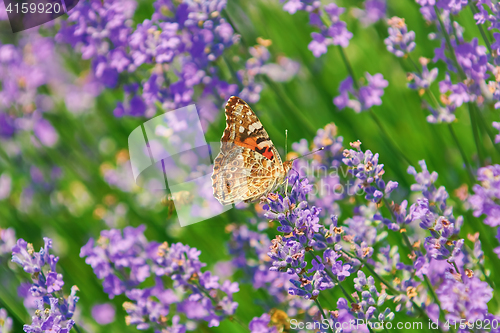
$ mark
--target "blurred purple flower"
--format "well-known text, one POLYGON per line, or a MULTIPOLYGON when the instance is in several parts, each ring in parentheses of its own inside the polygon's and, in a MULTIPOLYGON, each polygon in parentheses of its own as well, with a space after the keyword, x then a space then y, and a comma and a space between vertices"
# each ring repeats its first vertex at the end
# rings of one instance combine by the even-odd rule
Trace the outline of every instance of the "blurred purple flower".
POLYGON ((331 38, 325 38, 322 34, 314 32, 311 35, 313 39, 312 40, 308 45, 308 49, 312 52, 315 57, 318 57, 327 52, 327 46, 331 44, 333 42, 331 38))
POLYGON ((270 326, 270 315, 266 313, 264 313, 259 317, 255 317, 250 321, 249 325, 249 329, 251 333, 278 333, 277 328, 274 326, 270 326))
POLYGON ((367 110, 373 106, 382 104, 381 98, 384 93, 384 88, 388 87, 388 82, 383 78, 382 74, 378 73, 373 76, 366 72, 366 78, 369 85, 360 87, 358 91, 354 89, 352 78, 350 76, 341 82, 339 89, 340 95, 333 99, 333 103, 341 110, 347 107, 352 108, 355 112, 359 112, 367 110), (350 94, 355 98, 350 99, 350 94))
POLYGON ((8 114, 3 112, 0 112, 0 137, 3 138, 9 138, 13 136, 16 130, 14 123, 14 117, 12 117, 8 114))
POLYGON ((438 68, 433 68, 433 69, 429 71, 426 64, 422 64, 422 73, 412 73, 411 78, 413 82, 409 83, 408 86, 411 89, 416 89, 414 90, 423 89, 429 89, 432 83, 436 80, 438 73, 438 68))
POLYGON ((16 244, 16 240, 15 233, 14 229, 11 228, 3 229, 0 228, 0 258, 7 254, 11 253, 12 249, 16 244))
POLYGON ((467 319, 470 323, 485 319, 488 312, 487 304, 493 295, 493 289, 485 282, 481 281, 476 277, 471 278, 465 277, 464 283, 456 281, 455 279, 446 279, 436 291, 440 301, 443 310, 447 311, 446 318, 448 320, 459 322, 462 318, 463 314, 467 314, 467 319))
POLYGON ((36 309, 37 307, 37 303, 36 301, 40 299, 40 297, 36 297, 32 295, 31 290, 32 285, 28 282, 25 282, 21 283, 17 290, 18 295, 23 301, 24 306, 28 309, 36 309))
POLYGON ((33 130, 35 135, 42 144, 49 147, 53 147, 57 143, 59 136, 56 131, 54 127, 52 126, 50 122, 44 119, 39 119, 35 124, 33 130))
POLYGON ((326 52, 329 45, 338 45, 342 47, 347 47, 353 35, 347 28, 346 23, 340 20, 339 16, 344 12, 344 8, 338 7, 336 4, 332 3, 325 5, 322 9, 320 1, 309 2, 311 1, 290 0, 284 5, 283 9, 291 14, 295 13, 299 10, 304 10, 308 12, 310 16, 310 25, 319 28, 321 32, 312 32, 311 35, 312 39, 307 48, 312 52, 315 57, 319 57, 326 52), (327 26, 321 18, 322 12, 324 12, 328 17, 330 21, 327 26))
POLYGON ((13 324, 12 318, 8 317, 8 314, 6 310, 2 308, 0 308, 0 332, 3 333, 7 333, 11 332, 11 331, 13 324))
POLYGON ((386 0, 366 0, 364 4, 365 9, 362 13, 359 18, 362 23, 366 26, 374 23, 382 19, 386 16, 387 6, 386 0))
MULTIPOLYGON (((492 125, 496 130, 500 131, 500 122, 493 122, 492 125)), ((498 144, 500 141, 500 134, 497 134, 495 137, 495 144, 498 144)))
POLYGON ((412 31, 408 31, 407 27, 403 19, 397 17, 393 17, 387 21, 390 26, 388 29, 389 37, 384 40, 384 42, 387 46, 388 51, 394 54, 398 57, 402 57, 407 54, 413 51, 416 45, 415 41, 415 33, 412 31))
POLYGON ((332 44, 335 45, 339 45, 345 48, 349 45, 349 41, 353 36, 353 34, 347 30, 346 23, 342 21, 339 21, 334 23, 328 28, 327 32, 328 36, 332 37, 332 44))
MULTIPOLYGON (((143 234, 145 227, 141 226, 137 228, 127 227, 122 231, 115 229, 102 231, 96 245, 92 238, 81 250, 81 256, 86 257, 86 262, 92 266, 96 275, 100 279, 104 279, 103 284, 104 290, 111 298, 124 292, 130 301, 124 303, 124 307, 128 315, 126 319, 127 324, 133 324, 140 330, 152 327, 158 330, 168 329, 165 317, 169 312, 170 304, 176 304, 178 312, 183 313, 190 319, 207 321, 209 327, 218 326, 221 319, 234 314, 238 304, 233 301, 232 295, 239 290, 238 284, 226 281, 220 285, 219 278, 208 271, 202 273, 200 269, 206 265, 199 261, 200 250, 178 243, 170 245, 164 243, 148 242, 143 234), (142 288, 140 284, 150 276, 154 276, 154 285, 142 288), (172 289, 165 289, 166 277, 173 283, 172 289), (177 294, 174 290, 183 290, 182 294, 177 294)), ((173 323, 176 330, 182 333, 186 327, 177 321, 173 323)))
MULTIPOLYGON (((462 10, 462 8, 467 6, 468 2, 467 0, 438 0, 436 4, 438 8, 440 8, 445 10, 449 10, 451 13, 456 14, 462 10)), ((431 1, 427 1, 429 5, 431 1)))
POLYGON ((473 211, 474 216, 479 217, 484 214, 485 216, 484 223, 492 227, 496 227, 500 226, 500 205, 497 203, 500 198, 500 165, 492 165, 478 169, 477 179, 480 183, 473 186, 474 195, 470 196, 468 200, 474 212, 473 211))
POLYGON ((106 325, 112 323, 115 319, 115 309, 113 305, 109 303, 105 303, 103 304, 98 304, 93 306, 91 311, 93 319, 99 324, 102 325, 106 325))

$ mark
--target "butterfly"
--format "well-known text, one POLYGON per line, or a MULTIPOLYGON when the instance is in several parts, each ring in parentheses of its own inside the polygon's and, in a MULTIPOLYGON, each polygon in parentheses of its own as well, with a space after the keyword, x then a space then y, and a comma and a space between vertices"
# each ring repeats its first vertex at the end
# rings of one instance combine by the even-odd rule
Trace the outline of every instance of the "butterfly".
POLYGON ((221 149, 214 161, 212 179, 213 195, 222 205, 226 205, 241 202, 254 202, 267 195, 283 183, 293 163, 292 161, 282 161, 278 151, 274 146, 262 124, 256 115, 246 102, 235 96, 231 96, 225 106, 226 126, 221 141, 221 149))

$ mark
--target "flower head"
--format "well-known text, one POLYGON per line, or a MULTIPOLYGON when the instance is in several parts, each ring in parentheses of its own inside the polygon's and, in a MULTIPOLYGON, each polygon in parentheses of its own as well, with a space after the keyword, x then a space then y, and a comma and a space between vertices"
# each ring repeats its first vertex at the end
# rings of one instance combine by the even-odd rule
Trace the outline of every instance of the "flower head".
POLYGON ((415 33, 412 31, 408 31, 407 27, 403 19, 398 17, 394 17, 390 19, 389 18, 388 23, 390 26, 388 29, 389 33, 389 37, 384 40, 388 51, 394 54, 398 57, 402 57, 407 54, 414 50, 416 43, 414 42, 415 38, 415 33))

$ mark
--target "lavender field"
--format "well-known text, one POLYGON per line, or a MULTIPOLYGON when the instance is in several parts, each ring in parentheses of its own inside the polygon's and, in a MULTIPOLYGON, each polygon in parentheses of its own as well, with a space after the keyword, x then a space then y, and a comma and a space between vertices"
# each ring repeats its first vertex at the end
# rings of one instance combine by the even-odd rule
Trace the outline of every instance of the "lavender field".
MULTIPOLYGON (((500 164, 500 16, 500 3, 495 0, 227 0, 82 0, 65 15, 36 27, 13 34, 5 6, 0 3, 0 332, 151 332, 164 333, 207 332, 235 333, 322 332, 500 332, 500 164), (255 177, 246 180, 259 191, 256 202, 222 206, 209 180, 219 165, 216 158, 226 126, 225 106, 230 96, 238 96, 252 108, 260 120, 226 134, 241 150, 238 134, 265 129, 284 162, 294 159, 291 170, 271 190, 255 177), (142 164, 160 163, 161 181, 144 177, 142 164), (152 157, 182 151, 180 167, 152 157), (133 132, 146 142, 137 149, 133 132), (146 155, 146 162, 136 158, 138 151, 146 155)), ((263 166, 278 162, 264 136, 245 145, 263 166)), ((232 178, 229 169, 221 177, 232 178)))

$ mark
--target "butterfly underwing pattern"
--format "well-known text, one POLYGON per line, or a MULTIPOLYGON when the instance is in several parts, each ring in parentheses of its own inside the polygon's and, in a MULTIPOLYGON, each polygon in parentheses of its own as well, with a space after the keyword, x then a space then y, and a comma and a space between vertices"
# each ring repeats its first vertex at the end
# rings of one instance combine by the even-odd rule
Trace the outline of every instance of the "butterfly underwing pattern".
POLYGON ((232 95, 225 106, 226 126, 221 141, 221 149, 214 162, 212 180, 213 192, 214 196, 221 204, 226 205, 241 202, 254 202, 273 191, 283 183, 293 163, 289 160, 283 163, 280 156, 259 119, 247 103, 238 97, 232 95))

